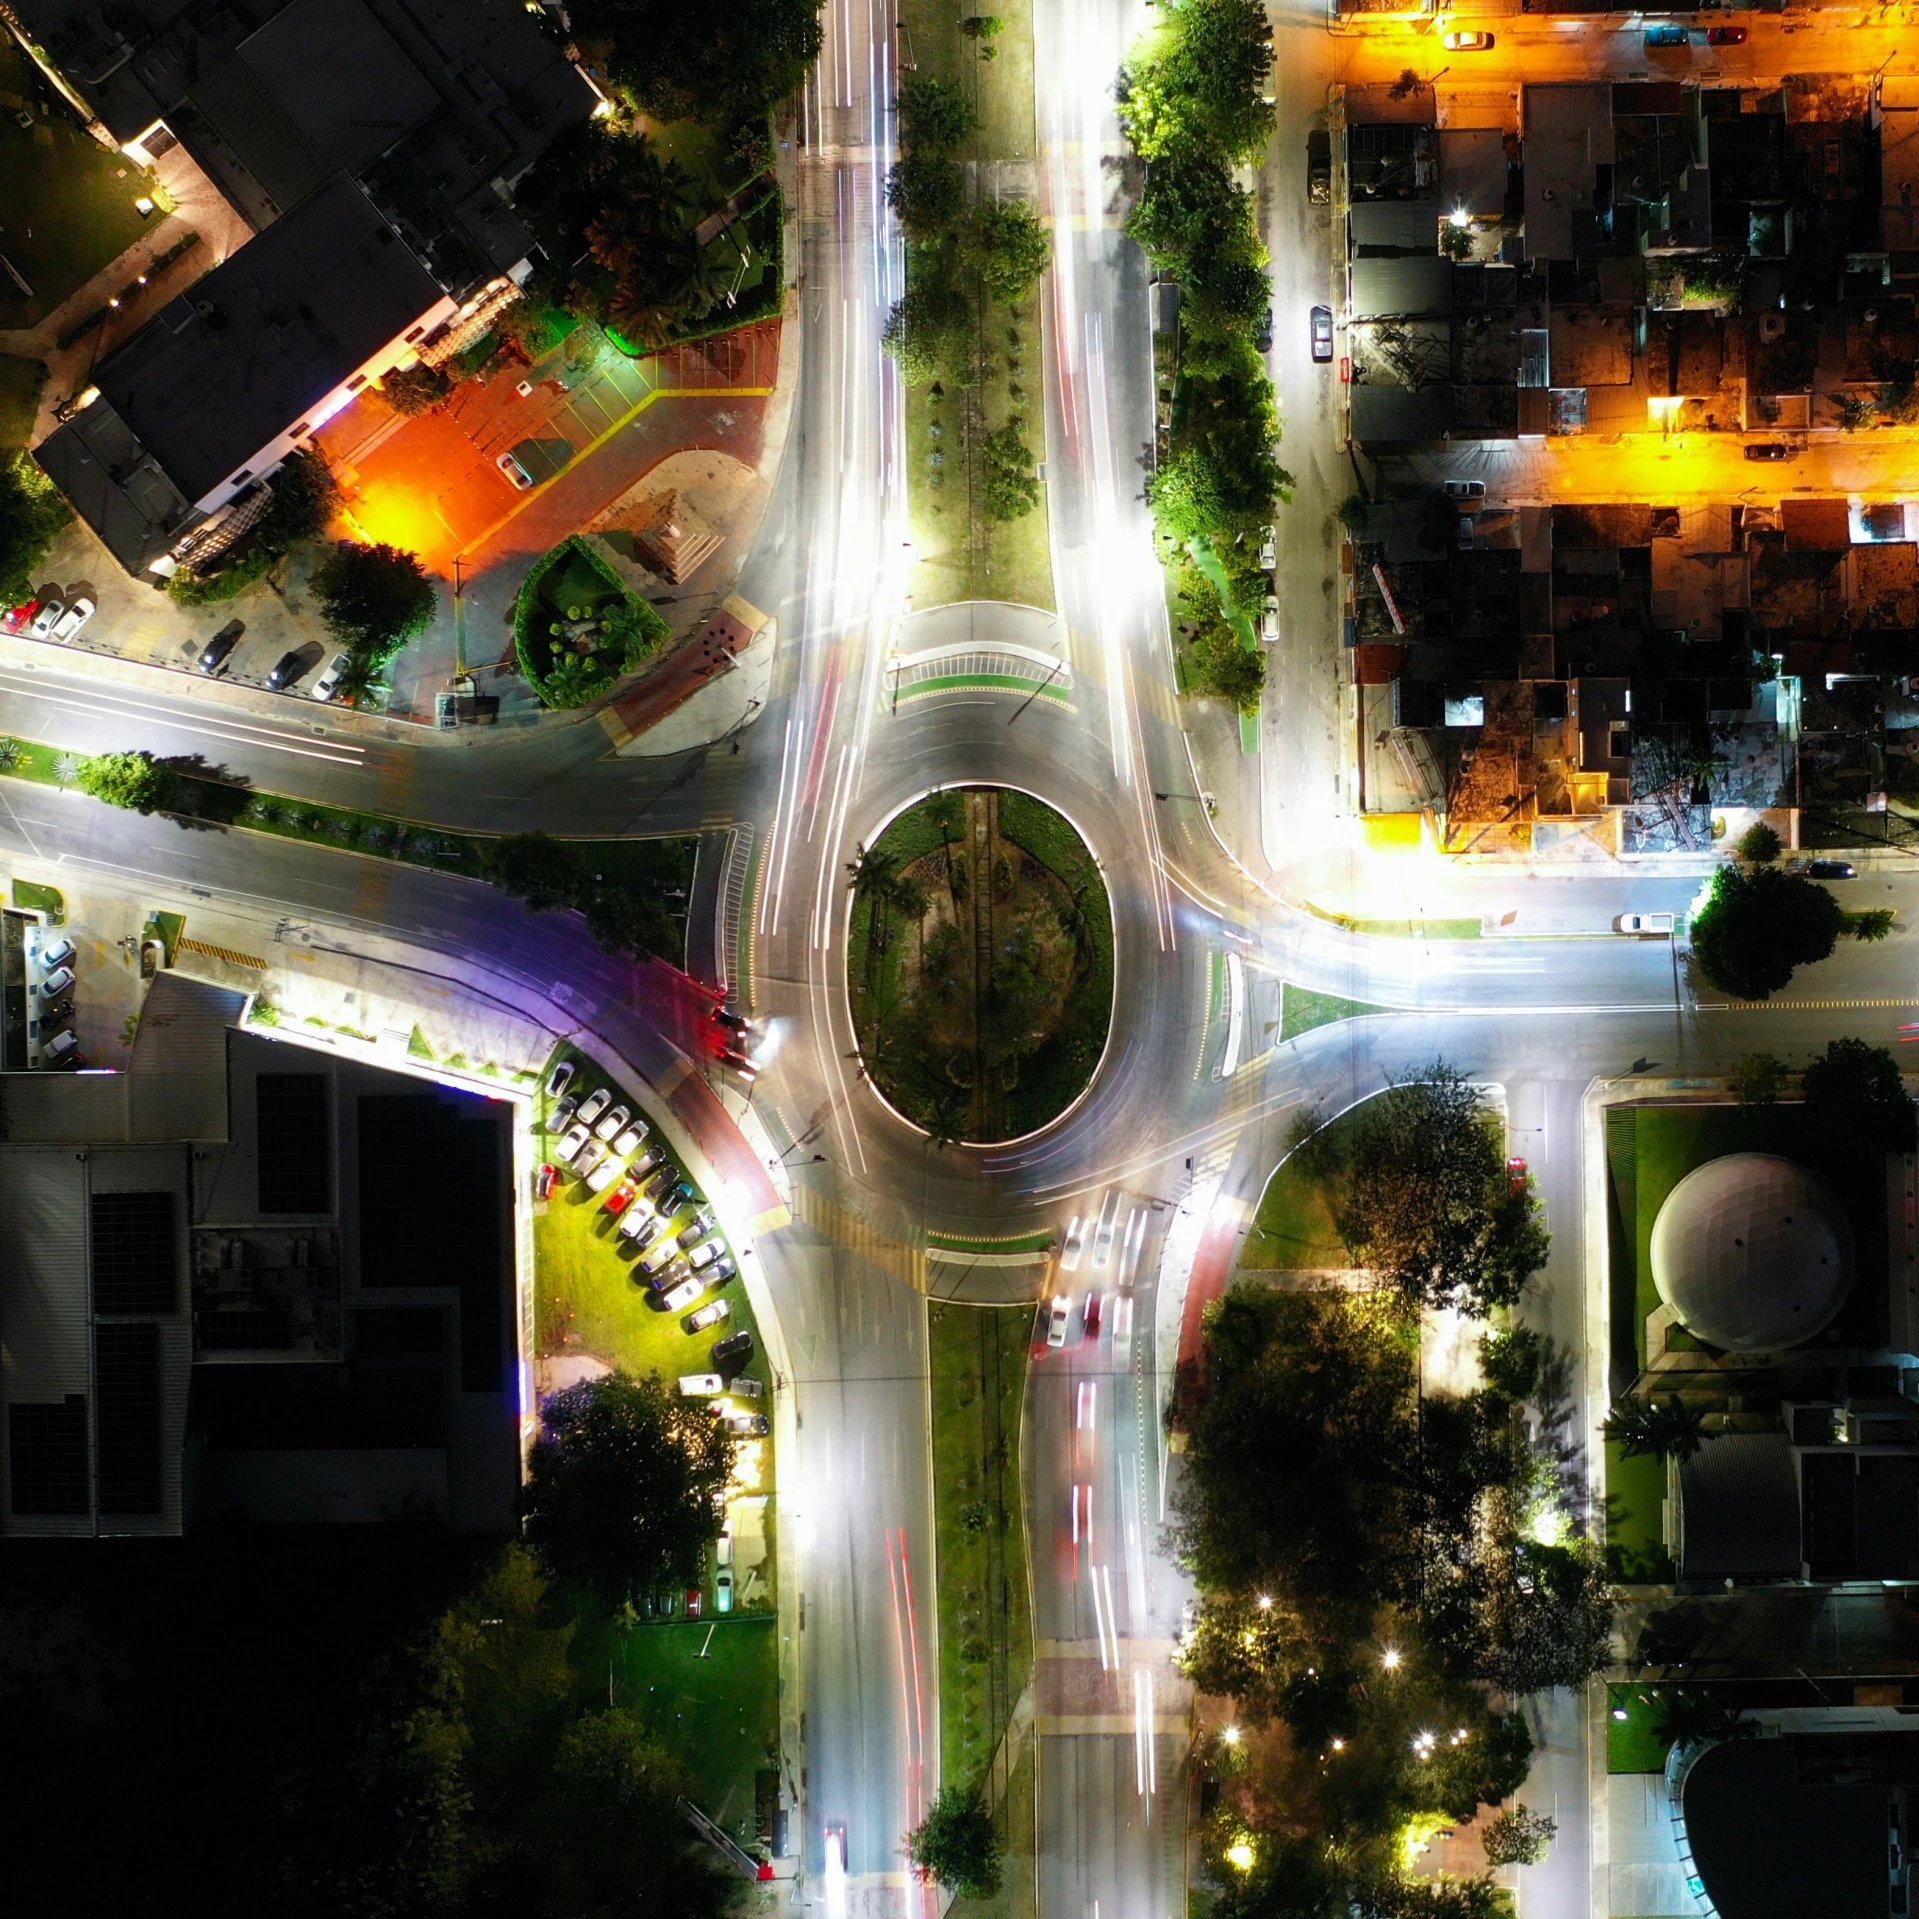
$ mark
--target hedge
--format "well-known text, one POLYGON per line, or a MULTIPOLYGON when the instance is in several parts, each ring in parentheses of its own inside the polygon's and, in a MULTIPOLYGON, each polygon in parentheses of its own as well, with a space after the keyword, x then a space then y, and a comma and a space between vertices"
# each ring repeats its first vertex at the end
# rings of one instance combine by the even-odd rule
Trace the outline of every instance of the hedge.
POLYGON ((534 563, 521 585, 514 609, 514 646, 520 670, 546 706, 561 709, 577 706, 605 691, 659 648, 671 633, 667 620, 652 603, 631 592, 612 565, 582 535, 575 534, 560 542, 534 563), (626 604, 638 622, 639 632, 621 668, 598 685, 584 688, 555 687, 550 683, 554 649, 547 630, 556 611, 542 601, 541 591, 549 576, 577 556, 626 604))

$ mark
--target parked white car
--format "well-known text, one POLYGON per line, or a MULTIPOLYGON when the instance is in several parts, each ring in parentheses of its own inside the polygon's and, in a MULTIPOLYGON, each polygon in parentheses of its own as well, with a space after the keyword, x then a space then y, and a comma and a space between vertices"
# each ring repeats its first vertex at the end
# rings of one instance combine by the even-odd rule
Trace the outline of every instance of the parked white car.
POLYGON ((555 1159, 570 1165, 586 1145, 590 1137, 589 1128, 582 1123, 576 1123, 567 1131, 554 1151, 555 1159))
POLYGON ((668 1312, 677 1312, 693 1305, 707 1288, 707 1283, 701 1276, 693 1276, 675 1286, 663 1295, 663 1305, 668 1312))
POLYGON ((1671 938, 1675 930, 1675 914, 1668 912, 1630 913, 1619 915, 1614 922, 1615 932, 1630 936, 1656 938, 1671 938))
POLYGON ((322 703, 329 703, 337 696, 341 682, 350 663, 350 657, 346 652, 335 653, 311 689, 311 698, 322 703))
POLYGON ((679 1391, 684 1397, 713 1397, 722 1395, 727 1391, 724 1379, 717 1372, 680 1376, 678 1381, 679 1391))
POLYGON ((87 623, 96 611, 96 604, 89 598, 82 596, 76 598, 54 624, 48 637, 55 642, 64 643, 72 640, 87 623))

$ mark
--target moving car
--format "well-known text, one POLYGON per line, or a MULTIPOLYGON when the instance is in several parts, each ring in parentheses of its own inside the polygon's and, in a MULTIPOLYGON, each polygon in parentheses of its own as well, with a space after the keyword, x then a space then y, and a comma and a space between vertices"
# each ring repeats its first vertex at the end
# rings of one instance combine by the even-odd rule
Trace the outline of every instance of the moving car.
POLYGON ((197 664, 198 670, 210 676, 222 675, 244 631, 242 623, 234 620, 211 638, 198 657, 197 664))
POLYGON ((1744 457, 1749 461, 1776 462, 1787 461, 1793 457, 1793 449, 1788 444, 1779 442, 1748 443, 1744 449, 1744 457))
POLYGON ((27 636, 43 640, 51 637, 53 630, 66 610, 64 602, 56 597, 39 603, 26 628, 27 636))
MULTIPOLYGON (((344 652, 334 654, 311 691, 311 697, 316 701, 323 703, 331 702, 336 696, 343 678, 350 664, 350 656, 344 652)), ((571 1062, 565 1062, 566 1067, 571 1071, 571 1062)))
POLYGON ((1083 1223, 1080 1216, 1075 1215, 1071 1220, 1062 1247, 1059 1269, 1064 1273, 1076 1272, 1084 1252, 1083 1223))
POLYGON ((609 1088, 601 1087, 587 1096, 579 1111, 579 1119, 591 1127, 612 1101, 612 1094, 609 1088))
POLYGON ((743 1363, 751 1358, 753 1351, 753 1334, 744 1329, 716 1341, 712 1349, 711 1356, 714 1365, 722 1368, 737 1360, 743 1363))
POLYGON ((1444 492, 1447 498, 1456 501, 1470 502, 1483 500, 1486 496, 1486 487, 1484 482, 1473 480, 1453 480, 1445 483, 1444 492))
POLYGON ((1689 41, 1688 28, 1676 23, 1659 23, 1647 27, 1644 32, 1644 43, 1647 48, 1686 46, 1689 41))
POLYGON ((549 1097, 558 1098, 564 1094, 577 1072, 576 1061, 562 1060, 554 1066, 547 1080, 546 1091, 549 1097))
POLYGON ((684 1323, 684 1330, 690 1334, 702 1331, 711 1326, 725 1321, 730 1315, 730 1303, 723 1298, 711 1302, 690 1314, 684 1323))
POLYGON ((308 670, 311 663, 301 651, 293 650, 284 654, 267 675, 267 685, 274 690, 287 690, 295 686, 308 670))
POLYGON ((70 967, 60 966, 46 976, 40 983, 38 991, 43 999, 51 1001, 68 991, 75 984, 75 975, 70 967))
POLYGON ((1675 926, 1675 914, 1667 913, 1628 913, 1617 916, 1614 922, 1614 930, 1622 934, 1646 937, 1672 937, 1675 926))
POLYGON ((1330 133, 1324 129, 1314 129, 1307 134, 1307 180, 1309 204, 1329 204, 1331 199, 1332 169, 1330 133))
POLYGON ((1466 52, 1492 50, 1496 43, 1496 37, 1492 32, 1476 31, 1456 31, 1445 34, 1442 38, 1442 45, 1448 52, 1466 52))
POLYGON ((1856 868, 1852 863, 1838 860, 1816 859, 1809 862, 1804 869, 1808 877, 1824 880, 1841 880, 1856 878, 1856 868))
POLYGON ((1315 363, 1328 363, 1334 358, 1333 314, 1329 306, 1317 305, 1312 308, 1310 318, 1311 356, 1315 363))
POLYGON ((1082 1341, 1088 1343, 1096 1342, 1099 1336, 1103 1310, 1103 1296, 1098 1292, 1088 1292, 1082 1315, 1082 1341))
POLYGON ((623 1104, 615 1106, 599 1120, 594 1129, 596 1137, 604 1141, 612 1141, 631 1119, 630 1109, 623 1104))
POLYGON ((726 1391, 725 1381, 717 1372, 679 1376, 678 1385, 681 1395, 691 1397, 709 1397, 721 1395, 726 1391))
POLYGON ((1748 40, 1748 30, 1741 27, 1722 27, 1709 28, 1705 37, 1709 45, 1742 45, 1748 40))
POLYGON ((1070 1298, 1065 1295, 1055 1295, 1050 1310, 1046 1343, 1049 1348, 1061 1348, 1065 1344, 1070 1316, 1070 1298))
POLYGON ((751 1020, 722 1005, 717 1005, 711 1010, 710 1017, 715 1023, 741 1035, 751 1034, 753 1028, 751 1020))
POLYGON ((1529 1181, 1528 1164, 1524 1156, 1509 1156, 1506 1164, 1510 1190, 1514 1193, 1523 1193, 1528 1189, 1529 1181))
POLYGON ((571 1164, 586 1145, 590 1137, 589 1131, 585 1125, 576 1123, 566 1132, 555 1151, 555 1159, 563 1163, 571 1164))
POLYGON ((528 490, 534 485, 533 478, 529 470, 511 451, 496 455, 495 465, 516 490, 528 490))
POLYGON ((72 640, 91 618, 96 610, 95 602, 81 595, 71 603, 53 626, 49 636, 55 642, 64 643, 72 640))
POLYGON ((710 1281, 697 1275, 686 1279, 665 1292, 662 1298, 663 1308, 668 1312, 678 1312, 694 1304, 706 1289, 710 1281))

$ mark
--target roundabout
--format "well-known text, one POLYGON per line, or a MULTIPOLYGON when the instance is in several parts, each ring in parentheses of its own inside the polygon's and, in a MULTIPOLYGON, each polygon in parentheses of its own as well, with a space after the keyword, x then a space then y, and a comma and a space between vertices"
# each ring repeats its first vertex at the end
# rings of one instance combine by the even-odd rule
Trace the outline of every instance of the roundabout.
POLYGON ((1114 965, 1112 909, 1096 863, 1082 838, 1059 812, 1020 790, 982 786, 936 790, 895 815, 849 866, 853 897, 847 947, 847 985, 857 1043, 875 1089, 892 1109, 939 1143, 993 1144, 1040 1131, 1069 1109, 1087 1089, 1103 1055, 1112 1019, 1114 965))

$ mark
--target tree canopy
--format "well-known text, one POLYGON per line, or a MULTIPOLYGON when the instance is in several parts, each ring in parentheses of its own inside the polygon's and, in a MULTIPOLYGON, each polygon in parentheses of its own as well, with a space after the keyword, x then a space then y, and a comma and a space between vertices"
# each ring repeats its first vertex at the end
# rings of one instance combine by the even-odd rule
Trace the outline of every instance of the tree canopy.
POLYGON ((1911 1151, 1915 1143, 1914 1105, 1904 1088, 1898 1060, 1887 1050, 1850 1036, 1830 1040, 1825 1051, 1806 1068, 1802 1083, 1808 1114, 1819 1133, 1857 1155, 1911 1151))
POLYGON ((329 629, 342 644, 377 667, 391 660, 407 642, 428 627, 438 606, 433 586, 416 555, 390 545, 340 542, 312 576, 310 588, 329 629))
POLYGON ((1261 0, 1172 0, 1161 9, 1159 24, 1130 60, 1122 78, 1121 117, 1134 149, 1151 162, 1185 148, 1212 151, 1231 165, 1260 156, 1274 126, 1274 110, 1266 98, 1273 61, 1271 28, 1261 0))
POLYGON ((503 836, 487 844, 483 856, 486 879, 536 912, 565 908, 582 912, 590 933, 606 950, 681 963, 685 946, 682 921, 685 868, 684 840, 633 841, 622 847, 619 871, 610 878, 601 869, 605 860, 587 844, 537 833, 503 836))
POLYGON ((1550 1244, 1529 1186, 1509 1177, 1499 1127, 1480 1094, 1457 1070, 1437 1060, 1413 1079, 1390 1087, 1363 1107, 1342 1196, 1342 1227, 1358 1261, 1391 1282, 1410 1305, 1457 1306, 1480 1316, 1517 1301, 1530 1276, 1544 1264, 1550 1244))
POLYGON ((542 1430, 532 1449, 524 1496, 525 1536, 550 1570, 618 1602, 630 1592, 663 1583, 689 1584, 698 1576, 706 1548, 720 1531, 720 1504, 734 1461, 734 1440, 704 1402, 682 1398, 655 1374, 640 1379, 617 1371, 552 1395, 541 1405, 542 1430))
POLYGON ((1013 305, 1024 299, 1046 271, 1051 259, 1050 233, 1030 202, 1019 199, 984 203, 970 211, 960 237, 960 256, 964 265, 978 273, 989 297, 1013 305))
POLYGON ((1714 872, 1707 902, 1691 916, 1692 955, 1710 985, 1746 999, 1763 1000, 1789 983, 1797 966, 1830 957, 1844 925, 1844 912, 1830 891, 1812 880, 1765 865, 1746 868, 1725 865, 1714 872))
POLYGON ((698 120, 721 127, 764 112, 798 89, 821 47, 820 0, 734 0, 719 9, 693 0, 575 0, 571 10, 574 32, 583 41, 605 43, 610 78, 646 112, 662 120, 698 120))
POLYGON ((55 486, 23 452, 0 451, 0 604, 11 605, 28 600, 36 585, 35 575, 54 539, 73 517, 55 486))
POLYGON ((83 791, 108 804, 146 814, 173 809, 180 798, 181 780, 178 771, 143 750, 88 756, 80 761, 77 782, 83 791))
POLYGON ((940 1790, 921 1825, 907 1835, 907 1854, 923 1873, 963 1897, 989 1897, 999 1890, 1002 1873, 1000 1851, 990 1812, 979 1789, 946 1785, 940 1790))

